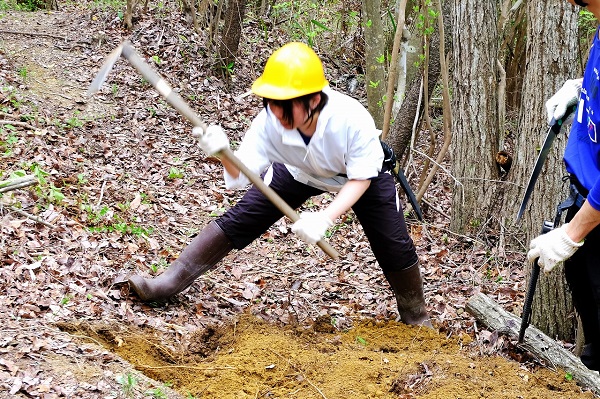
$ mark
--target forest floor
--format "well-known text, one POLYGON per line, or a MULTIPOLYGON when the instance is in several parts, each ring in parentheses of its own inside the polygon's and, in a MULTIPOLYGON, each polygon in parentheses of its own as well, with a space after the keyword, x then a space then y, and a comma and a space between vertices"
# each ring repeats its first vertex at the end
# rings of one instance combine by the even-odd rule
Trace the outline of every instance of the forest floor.
MULTIPOLYGON (((525 279, 522 269, 524 249, 499 251, 497 242, 483 235, 459 236, 448 231, 452 180, 438 175, 426 196, 425 223, 408 217, 408 225, 418 251, 425 282, 425 295, 435 330, 411 327, 395 322, 395 302, 357 221, 350 214, 328 240, 342 255, 335 262, 294 236, 285 217, 246 249, 232 252, 214 269, 166 304, 152 306, 140 302, 123 281, 128 274, 156 275, 170 263, 201 227, 230 207, 242 194, 224 189, 220 165, 202 154, 189 134, 191 127, 123 60, 118 61, 100 93, 87 99, 86 91, 107 54, 127 38, 181 93, 207 123, 221 123, 235 144, 261 107, 260 100, 246 94, 270 52, 288 37, 276 27, 267 41, 249 40, 261 34, 247 27, 233 78, 227 83, 212 65, 205 38, 192 31, 182 14, 154 10, 138 19, 132 33, 124 30, 117 12, 82 2, 54 12, 0 12, 0 181, 20 174, 37 175, 39 185, 3 193, 0 203, 0 398, 79 398, 473 398, 592 398, 561 372, 542 365, 509 338, 484 329, 464 309, 469 297, 482 291, 516 315, 521 313, 525 279)), ((355 72, 350 60, 325 58, 331 85, 343 91, 355 72)), ((303 206, 317 208, 331 199, 326 194, 303 206)))

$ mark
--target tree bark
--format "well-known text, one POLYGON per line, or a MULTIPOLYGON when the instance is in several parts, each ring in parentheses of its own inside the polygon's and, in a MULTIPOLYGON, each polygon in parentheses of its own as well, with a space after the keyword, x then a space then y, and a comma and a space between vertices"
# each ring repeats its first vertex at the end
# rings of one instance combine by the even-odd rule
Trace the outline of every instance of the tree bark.
POLYGON ((46 10, 58 10, 58 5, 57 0, 45 0, 45 6, 46 10))
MULTIPOLYGON (((600 396, 600 377, 597 372, 589 370, 579 359, 541 331, 530 325, 525 332, 523 346, 553 368, 558 368, 570 373, 578 384, 600 396)), ((514 339, 518 337, 521 323, 521 319, 508 312, 486 295, 480 293, 475 295, 467 302, 466 310, 490 330, 511 336, 514 339)))
POLYGON ((246 8, 247 0, 230 0, 225 15, 225 23, 219 47, 219 54, 225 73, 231 70, 230 66, 234 64, 238 49, 241 36, 241 32, 242 22, 244 18, 246 8))
POLYGON ((498 148, 497 81, 497 6, 495 2, 472 0, 453 0, 452 21, 453 36, 462 38, 453 42, 453 110, 452 129, 455 140, 452 146, 452 174, 460 184, 453 191, 451 229, 459 233, 474 232, 490 222, 499 174, 495 159, 498 148))
POLYGON ((125 27, 127 30, 131 30, 133 26, 133 14, 138 0, 127 0, 126 5, 126 10, 124 16, 123 22, 125 27))
MULTIPOLYGON (((580 77, 582 72, 577 70, 577 9, 564 1, 553 1, 549 2, 527 2, 527 60, 522 93, 522 106, 520 111, 518 132, 514 138, 513 165, 507 179, 515 183, 507 194, 507 198, 518 198, 520 201, 507 201, 504 211, 507 220, 514 220, 536 159, 547 130, 545 103, 562 85, 566 79, 580 77)), ((561 178, 566 174, 562 160, 569 126, 565 126, 553 146, 530 199, 523 218, 527 243, 534 237, 540 234, 543 220, 553 220, 557 204, 567 197, 568 185, 562 183, 561 178)), ((533 306, 532 322, 549 336, 572 341, 576 325, 571 298, 563 275, 562 266, 549 275, 541 277, 538 283, 533 306)), ((531 265, 525 265, 528 276, 531 271, 531 265)))
MULTIPOLYGON (((393 148, 397 156, 398 160, 402 161, 405 157, 410 143, 414 123, 416 118, 418 126, 422 114, 423 108, 428 105, 419 102, 421 91, 421 84, 422 76, 417 74, 411 81, 406 91, 406 95, 401 107, 394 117, 394 121, 390 127, 386 142, 393 148)), ((428 92, 432 93, 435 87, 438 83, 441 71, 439 52, 440 42, 439 31, 436 29, 430 40, 430 58, 428 68, 428 92)), ((444 17, 445 43, 446 55, 452 47, 452 31, 450 14, 451 10, 451 2, 448 0, 444 0, 442 4, 444 17)))
POLYGON ((381 16, 381 4, 380 0, 363 0, 363 24, 365 27, 365 81, 367 94, 368 110, 373 117, 378 128, 382 128, 383 122, 383 107, 384 97, 386 90, 386 83, 384 66, 384 62, 378 62, 379 59, 386 54, 385 47, 386 43, 381 16))

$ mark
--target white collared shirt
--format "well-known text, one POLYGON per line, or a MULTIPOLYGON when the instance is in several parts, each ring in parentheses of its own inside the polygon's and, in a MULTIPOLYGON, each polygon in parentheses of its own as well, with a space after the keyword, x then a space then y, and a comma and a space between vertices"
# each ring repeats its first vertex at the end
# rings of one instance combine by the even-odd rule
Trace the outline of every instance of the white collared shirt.
MULTIPOLYGON (((379 140, 380 131, 376 129, 373 119, 366 109, 356 100, 346 95, 327 87, 322 90, 330 99, 318 116, 316 130, 309 143, 305 144, 299 132, 295 129, 291 130, 285 129, 273 114, 263 109, 253 121, 240 146, 235 155, 252 171, 260 175, 272 162, 283 163, 297 181, 325 191, 339 191, 348 180, 364 180, 376 177, 381 169, 384 155, 379 140)), ((235 180, 225 171, 225 186, 231 189, 244 188, 250 181, 241 173, 235 180)))

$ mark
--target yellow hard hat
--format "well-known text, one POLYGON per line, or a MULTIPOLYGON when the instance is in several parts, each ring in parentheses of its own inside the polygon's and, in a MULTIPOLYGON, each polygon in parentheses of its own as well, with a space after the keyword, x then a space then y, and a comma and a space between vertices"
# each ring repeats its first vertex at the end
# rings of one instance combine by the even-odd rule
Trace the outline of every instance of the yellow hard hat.
POLYGON ((321 91, 328 83, 324 74, 322 62, 314 51, 304 43, 296 42, 291 42, 276 50, 268 59, 263 73, 252 85, 252 92, 261 97, 277 100, 284 100, 296 98, 304 95, 321 91))

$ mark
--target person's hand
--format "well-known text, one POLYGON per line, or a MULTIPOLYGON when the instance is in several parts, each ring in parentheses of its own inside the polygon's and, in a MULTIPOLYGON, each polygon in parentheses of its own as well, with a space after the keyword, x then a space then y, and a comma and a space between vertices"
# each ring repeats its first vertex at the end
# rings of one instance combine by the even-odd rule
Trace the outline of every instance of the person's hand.
POLYGON ((558 263, 566 260, 572 256, 584 242, 577 243, 571 240, 564 228, 569 224, 564 225, 549 232, 533 239, 530 244, 530 249, 527 255, 528 260, 532 262, 539 257, 538 265, 543 268, 545 273, 549 273, 558 263))
POLYGON ((333 226, 333 222, 326 215, 321 212, 304 212, 300 214, 300 218, 292 225, 292 231, 298 235, 301 239, 310 244, 314 244, 323 238, 327 229, 333 226))
POLYGON ((209 155, 212 155, 222 150, 229 148, 229 140, 221 127, 217 125, 211 125, 204 131, 202 127, 197 126, 192 129, 192 135, 196 138, 201 149, 209 155))
MULTIPOLYGON (((548 123, 550 124, 553 119, 557 121, 561 119, 565 114, 568 107, 576 104, 579 99, 583 78, 575 79, 567 80, 563 85, 545 104, 546 107, 548 123)), ((574 117, 574 113, 571 113, 563 123, 571 123, 574 117)))

